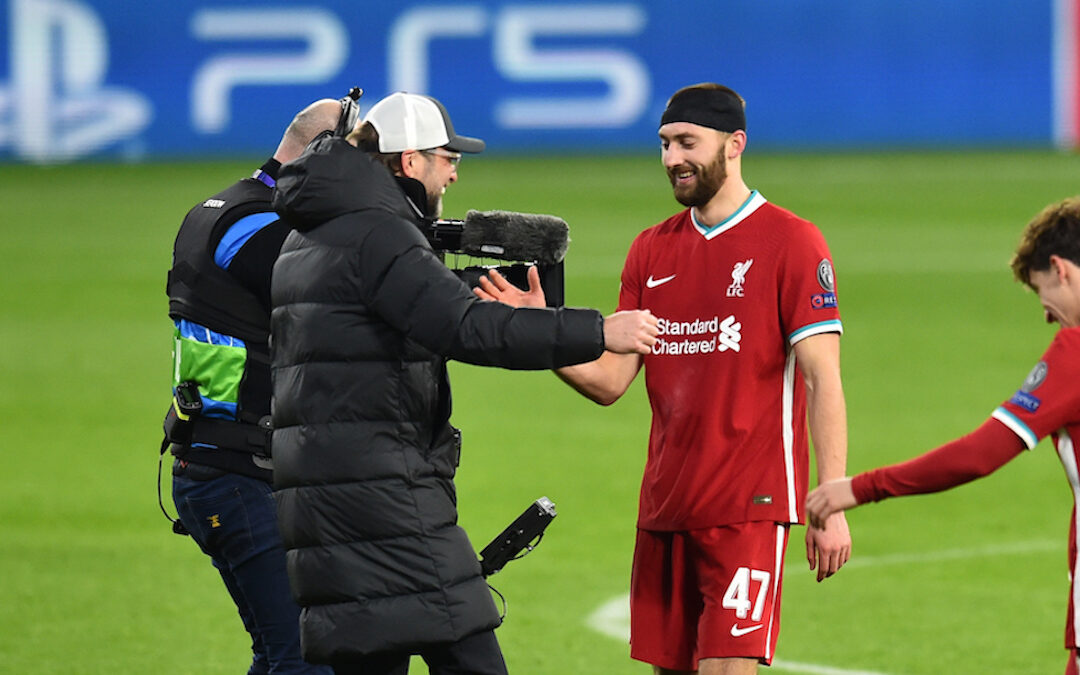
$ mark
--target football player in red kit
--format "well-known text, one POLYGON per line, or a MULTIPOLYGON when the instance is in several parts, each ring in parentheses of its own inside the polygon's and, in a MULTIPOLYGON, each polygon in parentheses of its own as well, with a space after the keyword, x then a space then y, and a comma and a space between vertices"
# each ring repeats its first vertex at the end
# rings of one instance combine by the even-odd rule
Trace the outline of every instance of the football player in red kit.
MULTIPOLYGON (((755 674, 758 664, 771 662, 779 629, 782 566, 790 525, 801 522, 809 465, 807 419, 821 481, 843 476, 846 462, 846 417, 839 365, 840 321, 831 255, 817 227, 772 203, 743 182, 740 159, 747 142, 744 100, 728 87, 707 83, 683 88, 670 98, 659 125, 663 162, 677 200, 688 208, 640 234, 632 244, 622 273, 619 310, 648 309, 658 317, 659 338, 647 356, 605 353, 596 361, 558 370, 558 375, 586 397, 606 406, 622 396, 643 366, 653 417, 639 505, 638 529, 631 583, 631 656, 654 665, 655 673, 755 674)), ((807 555, 820 580, 835 573, 850 557, 850 540, 845 519, 836 514, 827 531, 812 527, 807 534, 807 555)), ((482 280, 478 295, 515 304, 538 303, 494 275, 482 280)))
MULTIPOLYGON (((1046 320, 1062 327, 1017 392, 995 409, 989 419, 971 433, 906 462, 823 483, 807 497, 807 511, 811 522, 825 527, 825 519, 854 506, 896 496, 939 492, 990 474, 1027 449, 1033 449, 1042 438, 1051 435, 1075 496, 1080 493, 1080 445, 1080 338, 1080 198, 1071 198, 1047 207, 1029 223, 1011 263, 1015 278, 1035 290, 1044 308, 1046 320)), ((1072 586, 1069 598, 1065 645, 1070 653, 1066 675, 1080 674, 1077 650, 1080 645, 1077 593, 1077 517, 1075 501, 1069 535, 1069 561, 1072 586)))

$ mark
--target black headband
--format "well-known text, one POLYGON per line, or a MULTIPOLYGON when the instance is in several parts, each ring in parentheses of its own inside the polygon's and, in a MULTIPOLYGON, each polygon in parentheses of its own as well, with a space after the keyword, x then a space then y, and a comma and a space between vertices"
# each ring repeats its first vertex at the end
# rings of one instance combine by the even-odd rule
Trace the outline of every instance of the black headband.
POLYGON ((728 133, 746 128, 745 115, 742 101, 739 96, 730 90, 706 89, 688 89, 677 94, 670 100, 661 118, 660 126, 675 122, 686 122, 728 133))

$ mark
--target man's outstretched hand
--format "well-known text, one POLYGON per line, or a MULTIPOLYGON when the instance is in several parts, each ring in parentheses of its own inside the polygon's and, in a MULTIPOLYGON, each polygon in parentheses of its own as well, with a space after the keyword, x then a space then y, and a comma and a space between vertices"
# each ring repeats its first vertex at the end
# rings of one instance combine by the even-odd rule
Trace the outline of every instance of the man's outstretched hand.
POLYGON ((480 277, 478 287, 473 288, 473 293, 482 300, 497 301, 515 307, 530 307, 541 308, 546 306, 546 298, 540 282, 539 271, 534 264, 528 268, 527 273, 528 291, 523 291, 508 280, 495 269, 489 270, 488 275, 480 277))

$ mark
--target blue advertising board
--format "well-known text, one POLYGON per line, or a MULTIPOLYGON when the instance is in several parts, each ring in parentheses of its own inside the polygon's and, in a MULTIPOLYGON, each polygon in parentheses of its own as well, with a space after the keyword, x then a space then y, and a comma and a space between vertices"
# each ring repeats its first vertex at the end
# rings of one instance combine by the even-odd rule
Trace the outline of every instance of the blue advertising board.
POLYGON ((484 138, 494 152, 648 150, 656 147, 656 124, 667 97, 681 86, 708 80, 730 85, 747 99, 748 136, 760 148, 1049 145, 1057 138, 1055 61, 1063 51, 1054 16, 1064 0, 1051 1, 731 0, 548 2, 480 0, 409 2, 192 0, 187 2, 110 2, 103 0, 1 0, 0 11, 0 159, 48 162, 87 158, 159 158, 267 153, 295 112, 318 97, 340 98, 353 84, 365 88, 364 109, 392 90, 429 93, 446 104, 460 132, 484 138))

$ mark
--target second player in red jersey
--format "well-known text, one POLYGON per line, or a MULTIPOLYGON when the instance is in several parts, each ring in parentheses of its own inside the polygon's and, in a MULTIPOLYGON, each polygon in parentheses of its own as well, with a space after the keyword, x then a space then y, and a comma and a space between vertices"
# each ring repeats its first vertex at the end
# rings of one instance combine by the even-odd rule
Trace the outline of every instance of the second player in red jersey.
POLYGON ((1069 534, 1069 575, 1072 583, 1066 625, 1065 645, 1070 653, 1065 675, 1080 675, 1080 648, 1077 550, 1077 497, 1080 493, 1080 458, 1077 443, 1080 438, 1080 305, 1080 199, 1072 198, 1048 206, 1028 224, 1012 263, 1014 276, 1037 292, 1047 320, 1063 327, 1014 395, 995 409, 990 418, 973 432, 908 461, 825 483, 808 495, 807 508, 810 521, 822 524, 826 518, 845 509, 890 497, 943 491, 992 473, 1043 438, 1051 435, 1075 498, 1069 534))

